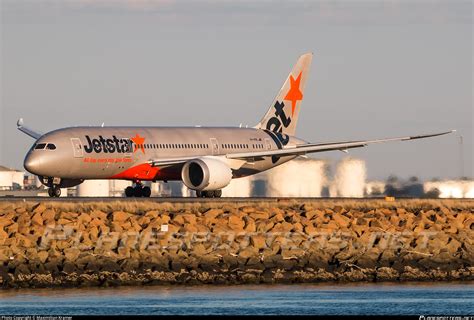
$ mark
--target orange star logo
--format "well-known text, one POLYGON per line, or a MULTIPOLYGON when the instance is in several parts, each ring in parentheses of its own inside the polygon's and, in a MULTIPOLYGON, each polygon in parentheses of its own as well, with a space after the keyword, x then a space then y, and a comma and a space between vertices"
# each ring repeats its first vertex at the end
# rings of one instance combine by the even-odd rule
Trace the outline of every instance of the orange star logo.
POLYGON ((134 153, 140 148, 143 153, 145 153, 144 147, 144 143, 145 139, 144 137, 140 137, 137 133, 136 136, 131 138, 131 141, 135 144, 134 153))
POLYGON ((294 79, 292 75, 290 75, 290 89, 284 99, 285 100, 291 101, 292 105, 292 116, 293 116, 295 109, 297 101, 298 101, 302 100, 303 96, 303 95, 299 88, 301 79, 302 72, 300 72, 300 73, 296 79, 297 80, 294 79))

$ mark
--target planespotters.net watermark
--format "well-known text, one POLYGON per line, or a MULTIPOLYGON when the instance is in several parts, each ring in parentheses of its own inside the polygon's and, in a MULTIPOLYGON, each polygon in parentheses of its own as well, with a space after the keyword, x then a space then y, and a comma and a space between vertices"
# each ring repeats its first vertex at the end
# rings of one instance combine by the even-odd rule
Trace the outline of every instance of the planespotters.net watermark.
POLYGON ((159 228, 154 228, 150 231, 98 232, 96 239, 87 244, 82 243, 83 232, 71 226, 55 225, 47 225, 38 247, 44 250, 49 249, 52 241, 68 241, 72 247, 82 250, 107 248, 111 246, 116 247, 127 247, 131 249, 150 250, 190 248, 201 243, 205 243, 214 249, 235 248, 235 244, 242 249, 248 247, 255 237, 259 237, 269 245, 277 241, 282 249, 301 249, 306 250, 310 248, 327 249, 338 246, 346 247, 350 242, 356 250, 363 248, 367 250, 372 248, 397 250, 398 249, 411 249, 412 242, 416 241, 417 250, 427 248, 429 241, 437 237, 438 231, 424 231, 420 232, 406 231, 400 232, 374 231, 367 233, 361 240, 353 232, 335 231, 326 232, 322 231, 306 232, 296 231, 284 232, 244 231, 236 232, 232 231, 178 232, 170 232, 167 225, 163 225, 159 228))
POLYGON ((72 316, 52 316, 32 315, 28 315, 24 316, 20 315, 4 316, 2 315, 0 319, 1 320, 72 320, 72 316))
POLYGON ((474 316, 430 316, 420 315, 419 318, 419 320, 474 320, 474 316))

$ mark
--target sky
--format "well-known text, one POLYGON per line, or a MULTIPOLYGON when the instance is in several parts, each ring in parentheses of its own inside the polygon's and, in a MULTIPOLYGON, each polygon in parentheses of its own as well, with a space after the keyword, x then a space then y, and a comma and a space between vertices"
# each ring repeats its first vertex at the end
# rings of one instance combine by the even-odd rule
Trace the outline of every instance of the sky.
POLYGON ((25 153, 34 141, 16 129, 16 119, 23 117, 26 125, 43 132, 74 125, 102 125, 165 126, 184 125, 223 126, 255 125, 266 111, 299 55, 309 51, 314 53, 297 129, 297 136, 312 142, 341 141, 393 137, 437 132, 456 129, 456 134, 431 139, 375 145, 350 151, 348 155, 339 151, 317 154, 312 157, 337 161, 345 157, 354 157, 366 160, 368 179, 386 179, 391 173, 405 179, 415 175, 423 179, 473 177, 473 167, 473 6, 471 1, 275 1, 75 0, 49 1, 0 0, 1 19, 0 110, 0 164, 22 169, 25 153))

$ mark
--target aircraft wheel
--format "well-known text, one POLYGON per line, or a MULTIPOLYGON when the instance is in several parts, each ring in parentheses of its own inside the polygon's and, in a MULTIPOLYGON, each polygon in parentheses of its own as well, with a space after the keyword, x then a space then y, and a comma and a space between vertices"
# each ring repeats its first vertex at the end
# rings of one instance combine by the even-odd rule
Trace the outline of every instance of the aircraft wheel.
POLYGON ((126 197, 133 197, 134 195, 134 188, 130 186, 129 186, 125 189, 125 193, 126 197))
POLYGON ((61 193, 61 189, 57 186, 53 186, 48 189, 48 195, 51 197, 60 197, 61 193))
POLYGON ((212 198, 216 195, 215 194, 213 190, 210 190, 206 191, 206 197, 211 198, 212 198))
POLYGON ((142 188, 142 196, 145 197, 150 197, 151 193, 151 191, 150 187, 146 186, 142 188))
POLYGON ((143 196, 142 187, 138 185, 138 186, 135 187, 133 191, 134 191, 134 196, 137 197, 141 197, 143 196))
POLYGON ((214 193, 214 197, 219 198, 222 196, 222 190, 215 190, 214 193))

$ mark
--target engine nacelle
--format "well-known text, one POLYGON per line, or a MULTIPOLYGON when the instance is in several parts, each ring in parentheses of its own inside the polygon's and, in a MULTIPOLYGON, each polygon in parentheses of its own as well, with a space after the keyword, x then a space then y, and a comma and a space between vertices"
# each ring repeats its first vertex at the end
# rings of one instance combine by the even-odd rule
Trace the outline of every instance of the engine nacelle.
POLYGON ((209 190, 217 190, 223 188, 229 184, 232 178, 232 171, 227 164, 219 160, 213 158, 203 157, 186 162, 183 167, 181 174, 183 182, 189 189, 202 191, 209 190))

